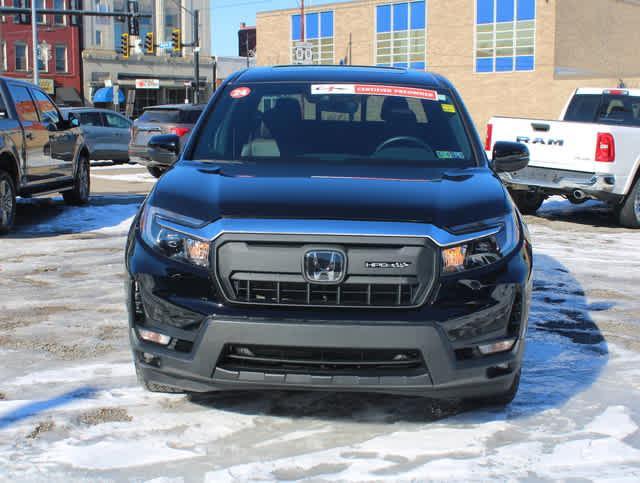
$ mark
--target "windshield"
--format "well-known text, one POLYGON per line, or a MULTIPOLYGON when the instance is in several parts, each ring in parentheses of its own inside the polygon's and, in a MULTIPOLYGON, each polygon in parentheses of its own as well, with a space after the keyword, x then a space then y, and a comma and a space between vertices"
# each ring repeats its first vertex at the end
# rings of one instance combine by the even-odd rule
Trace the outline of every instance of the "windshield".
POLYGON ((138 118, 138 122, 139 121, 154 123, 178 123, 180 120, 180 111, 178 110, 163 109, 151 110, 150 109, 144 111, 142 115, 138 118))
POLYGON ((342 164, 388 162, 418 163, 434 167, 465 167, 477 165, 462 120, 455 103, 447 91, 402 86, 314 83, 269 84, 265 83, 228 87, 200 129, 194 142, 191 160, 242 161, 333 162, 342 164))

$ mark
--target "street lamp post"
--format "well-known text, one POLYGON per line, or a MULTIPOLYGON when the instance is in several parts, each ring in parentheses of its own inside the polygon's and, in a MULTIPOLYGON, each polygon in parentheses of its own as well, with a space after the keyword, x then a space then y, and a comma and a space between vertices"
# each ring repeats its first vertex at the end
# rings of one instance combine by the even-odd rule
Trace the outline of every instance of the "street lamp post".
POLYGON ((38 53, 38 37, 37 30, 36 7, 36 1, 32 0, 31 5, 31 13, 32 35, 32 54, 33 76, 33 82, 35 85, 39 85, 39 76, 38 53))
POLYGON ((172 0, 174 4, 187 13, 192 16, 193 24, 192 23, 193 37, 193 41, 189 44, 183 44, 183 46, 193 47, 194 63, 194 73, 195 81, 193 93, 193 104, 199 104, 199 55, 200 50, 199 35, 199 9, 191 10, 187 9, 179 0, 172 0))

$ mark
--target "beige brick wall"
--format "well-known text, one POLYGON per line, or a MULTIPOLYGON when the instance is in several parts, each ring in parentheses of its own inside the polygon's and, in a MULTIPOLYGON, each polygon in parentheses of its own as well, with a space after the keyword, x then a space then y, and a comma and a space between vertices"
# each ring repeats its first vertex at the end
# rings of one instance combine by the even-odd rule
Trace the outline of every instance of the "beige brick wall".
POLYGON ((558 0, 556 24, 556 64, 557 68, 576 70, 578 77, 603 77, 620 78, 640 76, 640 65, 638 54, 640 43, 640 2, 624 2, 620 0, 558 0))
MULTIPOLYGON (((592 32, 596 27, 591 8, 599 15, 603 15, 614 29, 640 36, 640 17, 625 21, 619 18, 631 12, 640 14, 640 6, 629 5, 617 0, 537 0, 535 71, 525 72, 476 74, 474 70, 475 0, 427 0, 427 64, 429 70, 443 74, 450 79, 459 90, 482 134, 488 119, 495 115, 556 119, 573 89, 582 86, 616 86, 618 76, 610 74, 640 64, 629 54, 623 53, 616 69, 609 64, 599 78, 556 78, 555 67, 573 60, 572 52, 583 52, 576 55, 577 59, 589 58, 592 62, 601 50, 606 50, 611 58, 618 55, 618 40, 622 33, 611 34, 596 41, 592 32), (567 42, 568 47, 557 48, 558 42, 567 42), (575 24, 566 19, 572 12, 575 24), (601 48, 595 46, 598 42, 606 44, 601 48)), ((375 34, 375 4, 390 3, 384 0, 359 0, 354 2, 317 6, 307 11, 334 10, 335 62, 346 55, 350 32, 352 36, 353 64, 369 65, 374 62, 375 34)), ((257 22, 258 44, 258 65, 268 65, 290 62, 290 16, 299 11, 292 9, 258 14, 257 22)), ((631 87, 640 84, 640 74, 624 78, 631 87)), ((634 41, 633 49, 640 44, 634 41)))

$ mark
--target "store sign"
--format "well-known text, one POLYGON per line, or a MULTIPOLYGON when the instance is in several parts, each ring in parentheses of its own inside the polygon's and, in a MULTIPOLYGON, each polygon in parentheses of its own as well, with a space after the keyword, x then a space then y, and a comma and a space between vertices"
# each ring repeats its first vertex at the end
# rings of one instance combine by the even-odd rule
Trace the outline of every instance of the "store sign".
POLYGON ((54 79, 39 79, 39 87, 44 90, 47 94, 52 95, 55 93, 54 79))
POLYGON ((135 85, 136 89, 159 89, 160 87, 160 83, 159 79, 136 79, 135 81, 135 85))

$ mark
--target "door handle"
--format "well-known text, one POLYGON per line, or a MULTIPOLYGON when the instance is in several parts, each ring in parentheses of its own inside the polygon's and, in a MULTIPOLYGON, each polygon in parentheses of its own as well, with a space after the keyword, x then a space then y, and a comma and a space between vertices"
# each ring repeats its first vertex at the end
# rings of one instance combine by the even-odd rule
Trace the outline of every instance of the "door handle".
POLYGON ((33 133, 29 132, 28 132, 26 133, 25 134, 25 138, 29 139, 30 140, 34 139, 33 138, 33 133))

